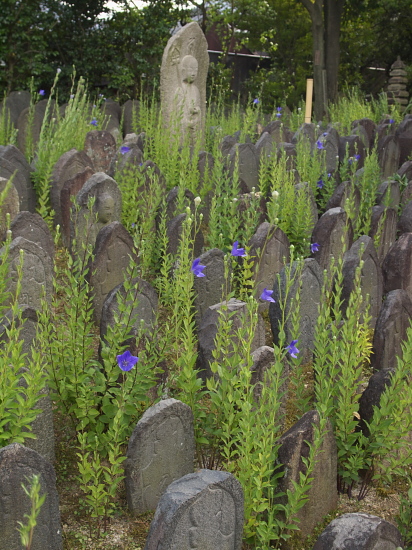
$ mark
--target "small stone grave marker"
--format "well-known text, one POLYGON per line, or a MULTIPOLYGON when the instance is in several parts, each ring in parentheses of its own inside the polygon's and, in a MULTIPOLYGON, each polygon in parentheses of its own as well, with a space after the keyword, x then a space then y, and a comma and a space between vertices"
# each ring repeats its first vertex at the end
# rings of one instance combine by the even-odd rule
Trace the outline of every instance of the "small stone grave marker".
POLYGON ((250 249, 249 254, 250 258, 254 259, 254 279, 257 283, 256 290, 256 297, 259 298, 264 288, 272 289, 275 281, 276 276, 289 261, 290 260, 289 241, 285 233, 278 227, 272 225, 267 222, 263 222, 259 227, 249 242, 250 249), (260 251, 258 256, 258 250, 260 251))
POLYGON ((93 165, 92 161, 84 151, 78 151, 74 148, 63 154, 55 164, 53 168, 50 195, 50 200, 51 206, 55 213, 55 224, 62 224, 62 216, 60 199, 61 195, 61 191, 66 181, 74 177, 79 173, 84 171, 88 167, 93 169, 93 165))
POLYGON ((133 121, 134 117, 138 122, 138 115, 140 106, 140 102, 137 100, 133 100, 129 99, 124 103, 122 107, 123 117, 123 134, 127 136, 127 134, 131 134, 133 132, 138 132, 139 128, 135 128, 133 125, 133 121))
POLYGON ((397 209, 400 203, 400 192, 399 183, 394 180, 388 180, 390 181, 385 181, 380 184, 377 190, 376 199, 376 204, 382 204, 389 207, 397 209))
POLYGON ((156 510, 155 516, 152 522, 144 550, 178 550, 189 549, 210 550, 241 550, 244 517, 243 492, 240 484, 233 475, 223 471, 201 470, 195 473, 187 475, 171 484, 162 497, 156 510))
POLYGON ((382 205, 372 207, 371 228, 369 234, 375 241, 375 237, 378 238, 377 257, 378 255, 379 265, 382 265, 384 259, 390 248, 396 239, 397 227, 397 210, 393 208, 387 208, 382 205))
MULTIPOLYGON (((7 215, 9 215, 11 221, 13 220, 19 211, 20 204, 19 197, 18 193, 15 186, 10 182, 8 191, 0 205, 0 234, 6 233, 7 225, 7 215)), ((8 181, 4 178, 0 178, 0 195, 5 191, 8 181)))
POLYGON ((109 176, 102 172, 98 172, 89 177, 76 196, 76 202, 79 208, 78 212, 73 206, 73 211, 71 231, 72 240, 75 236, 77 240, 76 246, 76 250, 81 250, 82 242, 86 243, 86 241, 94 246, 98 232, 112 222, 120 220, 122 204, 121 193, 115 181, 109 176), (91 213, 88 208, 89 199, 95 197, 95 202, 91 213))
POLYGON ((313 230, 311 241, 319 245, 319 249, 313 253, 313 256, 319 264, 322 270, 326 270, 330 276, 331 263, 332 259, 336 260, 345 251, 349 249, 352 244, 353 238, 353 232, 351 222, 347 220, 346 212, 341 207, 335 207, 328 210, 321 216, 313 230))
POLYGON ((175 399, 166 399, 154 405, 147 410, 137 424, 129 440, 125 470, 126 493, 129 510, 134 514, 139 514, 155 509, 163 493, 171 483, 187 474, 192 473, 194 468, 195 441, 194 436, 193 415, 189 406, 175 399))
MULTIPOLYGON (((179 214, 173 218, 167 223, 166 230, 168 241, 167 252, 173 255, 177 254, 179 246, 181 235, 183 228, 183 224, 186 218, 187 214, 179 214)), ((203 232, 199 229, 195 235, 194 232, 194 228, 192 225, 192 233, 191 237, 194 241, 193 247, 193 251, 194 257, 198 257, 201 253, 204 243, 203 232)))
POLYGON ((60 195, 61 219, 61 227, 62 235, 65 246, 70 247, 70 221, 73 203, 71 198, 78 194, 88 179, 94 174, 94 170, 88 166, 87 168, 73 177, 66 181, 63 185, 60 195))
POLYGON ((30 105, 31 95, 29 91, 12 91, 0 105, 0 114, 8 116, 14 127, 16 127, 20 113, 30 105))
POLYGON ((222 301, 225 292, 230 292, 229 288, 226 288, 226 284, 230 287, 230 281, 225 282, 224 269, 224 252, 215 248, 204 252, 199 258, 200 264, 205 266, 205 277, 194 277, 193 285, 195 292, 195 297, 194 304, 196 312, 195 316, 196 324, 199 325, 202 318, 209 307, 222 301))
POLYGON ((408 327, 412 318, 412 302, 405 290, 397 289, 389 292, 384 300, 377 319, 373 340, 373 352, 371 356, 371 366, 374 370, 391 369, 396 367, 398 356, 402 357, 402 343, 406 340, 408 327))
MULTIPOLYGON (((297 275, 298 262, 293 262, 291 270, 291 277, 295 278, 289 292, 289 296, 286 306, 286 321, 284 329, 287 343, 297 339, 299 349, 302 354, 303 360, 307 360, 311 357, 314 347, 314 333, 317 319, 323 281, 323 273, 319 265, 316 260, 312 258, 304 259, 304 261, 301 273, 297 275), (293 333, 289 314, 291 310, 293 297, 297 296, 298 287, 301 286, 300 295, 300 317, 299 336, 293 333)), ((279 340, 279 323, 282 315, 279 303, 285 295, 286 281, 286 265, 275 280, 273 297, 277 302, 269 304, 269 319, 271 324, 271 328, 275 343, 278 344, 279 340)))
POLYGON ((94 251, 94 259, 89 272, 89 277, 93 294, 94 316, 96 324, 100 325, 103 304, 106 297, 111 290, 124 281, 125 272, 129 265, 131 260, 138 262, 137 257, 132 237, 130 235, 120 222, 115 221, 103 227, 99 232, 96 239, 96 243, 94 251))
POLYGON ((411 275, 412 269, 412 233, 403 233, 399 238, 392 246, 389 250, 382 264, 383 282, 383 289, 385 294, 392 290, 399 289, 404 289, 412 300, 412 279, 411 275))
POLYGON ((105 130, 105 131, 94 130, 87 133, 85 138, 84 151, 91 160, 94 168, 96 172, 104 172, 113 177, 113 172, 111 168, 112 163, 117 153, 117 147, 115 139, 109 131, 105 130))
POLYGON ((232 176, 234 175, 236 164, 238 167, 238 171, 237 175, 240 181, 241 180, 246 184, 248 192, 252 191, 252 188, 259 189, 259 160, 255 145, 248 143, 242 144, 235 144, 230 151, 229 156, 230 167, 229 171, 232 176))
POLYGON ((357 240, 345 254, 343 268, 343 290, 342 288, 343 311, 346 311, 349 301, 350 294, 354 288, 355 277, 355 273, 361 259, 364 261, 361 271, 361 278, 360 283, 363 299, 369 303, 370 326, 371 328, 375 327, 376 322, 382 302, 383 288, 382 274, 373 241, 369 236, 362 236, 357 240))
POLYGON ((136 319, 135 323, 131 330, 131 334, 135 337, 138 333, 151 334, 155 327, 158 304, 158 298, 153 286, 139 277, 135 277, 131 282, 131 290, 126 297, 126 291, 123 283, 118 285, 109 292, 103 304, 100 328, 100 336, 103 341, 109 326, 114 326, 115 322, 115 315, 119 314, 118 300, 120 296, 127 300, 127 304, 132 302, 133 306, 130 317, 136 319))
MULTIPOLYGON (((310 534, 317 523, 323 520, 323 518, 337 507, 338 497, 336 480, 337 476, 337 448, 332 426, 328 420, 327 428, 320 449, 315 458, 316 462, 311 476, 313 479, 307 495, 308 500, 297 514, 300 535, 304 537, 310 534)), ((299 483, 300 474, 307 471, 301 457, 308 458, 310 450, 308 443, 313 445, 315 436, 314 428, 319 426, 319 413, 314 410, 308 412, 284 434, 280 438, 278 443, 280 444, 277 461, 285 475, 279 479, 277 490, 284 492, 293 489, 293 482, 299 483)), ((281 497, 280 501, 284 504, 286 499, 281 497)))
POLYGON ((0 146, 0 176, 9 179, 13 176, 13 184, 16 188, 19 196, 20 204, 19 210, 26 210, 34 212, 36 207, 36 195, 31 178, 33 170, 20 150, 12 144, 5 147, 0 146))
POLYGON ((400 235, 404 233, 408 233, 412 232, 412 200, 410 200, 403 208, 397 224, 397 230, 400 235))
MULTIPOLYGON (((204 379, 214 376, 209 366, 213 360, 213 351, 215 348, 215 339, 219 326, 219 321, 223 318, 219 311, 223 306, 227 306, 227 310, 223 315, 229 315, 232 322, 231 328, 232 342, 228 342, 227 353, 233 353, 233 349, 236 345, 236 333, 245 323, 249 322, 247 315, 246 303, 232 297, 228 302, 219 303, 209 307, 206 311, 200 323, 198 332, 199 346, 199 353, 196 368, 200 371, 199 375, 204 379)), ((251 351, 252 351, 265 344, 265 331, 263 319, 258 313, 258 320, 254 337, 252 342, 251 351)))
MULTIPOLYGON (((18 278, 18 267, 21 261, 20 250, 24 251, 21 286, 21 291, 18 298, 19 305, 27 305, 37 310, 41 310, 41 301, 43 297, 50 303, 53 290, 52 277, 53 271, 52 260, 48 254, 39 246, 33 242, 18 236, 10 244, 8 260, 9 264, 9 280, 6 288, 14 295, 16 291, 16 287, 18 278)), ((4 246, 0 251, 1 256, 4 252, 4 246)), ((10 300, 7 304, 11 305, 10 300)))
POLYGON ((37 517, 37 524, 33 532, 33 538, 30 550, 62 550, 63 546, 58 494, 56 488, 56 478, 54 470, 50 463, 35 451, 17 443, 0 448, 0 550, 21 550, 22 546, 17 528, 17 521, 25 522, 25 514, 30 514, 31 504, 30 500, 23 490, 22 485, 29 486, 33 475, 40 475, 40 495, 46 494, 46 498, 37 517))
POLYGON ((326 162, 326 172, 332 174, 337 171, 339 160, 339 133, 334 127, 330 126, 327 131, 324 141, 325 156, 326 162))
POLYGON ((359 426, 366 437, 369 437, 370 433, 369 429, 366 423, 370 424, 373 418, 375 407, 379 408, 382 395, 390 387, 395 370, 391 368, 388 369, 384 368, 376 372, 371 376, 366 387, 359 400, 359 413, 360 417, 359 426))
MULTIPOLYGON (((14 218, 11 224, 10 229, 12 233, 12 238, 22 237, 33 242, 42 248, 50 257, 53 261, 55 252, 53 238, 47 225, 43 218, 38 214, 25 211, 26 212, 19 212, 14 218)), ((5 234, 2 239, 5 240, 5 234)))
POLYGON ((368 143, 367 148, 371 148, 373 146, 375 139, 377 126, 375 122, 371 119, 367 118, 361 118, 363 119, 356 120, 352 122, 352 128, 355 128, 361 126, 365 129, 368 139, 368 143))
POLYGON ((403 547, 403 540, 397 528, 392 524, 381 518, 367 514, 361 513, 347 513, 333 520, 322 533, 314 545, 313 550, 342 550, 346 549, 367 550, 397 550, 398 547, 403 547))
MULTIPOLYGON (((44 99, 37 102, 35 106, 32 126, 31 131, 33 144, 36 145, 39 139, 41 129, 46 112, 48 102, 50 101, 50 106, 48 112, 49 121, 56 113, 56 104, 55 100, 44 99)), ((17 141, 19 150, 24 154, 26 153, 27 140, 27 136, 30 129, 28 128, 29 110, 29 106, 20 112, 17 123, 18 132, 17 141)))
POLYGON ((378 152, 379 164, 381 169, 382 177, 387 178, 394 175, 397 171, 399 167, 400 152, 399 141, 397 136, 392 135, 388 135, 380 140, 378 143, 378 152))

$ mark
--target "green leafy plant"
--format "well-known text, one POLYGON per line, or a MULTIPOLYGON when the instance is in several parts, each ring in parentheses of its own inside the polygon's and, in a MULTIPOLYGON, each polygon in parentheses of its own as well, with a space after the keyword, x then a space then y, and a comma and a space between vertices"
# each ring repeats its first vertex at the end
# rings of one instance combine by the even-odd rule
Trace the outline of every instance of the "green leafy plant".
POLYGON ((26 523, 18 522, 19 527, 18 528, 20 535, 21 542, 25 550, 30 550, 32 544, 34 529, 37 524, 37 518, 46 499, 46 493, 40 496, 41 484, 39 475, 32 475, 30 486, 28 489, 23 483, 22 486, 24 492, 29 498, 31 502, 31 509, 29 514, 23 514, 26 519, 26 523))

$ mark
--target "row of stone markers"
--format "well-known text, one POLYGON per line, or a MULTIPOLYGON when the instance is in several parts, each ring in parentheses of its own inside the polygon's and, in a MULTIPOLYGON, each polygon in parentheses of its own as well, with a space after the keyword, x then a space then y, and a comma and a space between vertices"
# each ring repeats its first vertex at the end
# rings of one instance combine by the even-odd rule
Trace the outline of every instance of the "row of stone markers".
MULTIPOLYGON (((240 550, 242 545, 243 517, 243 492, 239 482, 228 472, 207 470, 194 471, 195 446, 192 411, 188 406, 174 399, 166 399, 149 408, 137 424, 129 441, 125 466, 127 502, 132 515, 156 509, 144 550, 177 550, 200 548, 204 550, 240 550)), ((0 449, 0 550, 20 550, 21 546, 16 525, 30 510, 30 502, 21 485, 27 485, 34 474, 40 476, 41 494, 47 495, 35 527, 31 550, 62 550, 62 534, 55 474, 52 464, 35 451, 19 444, 13 444, 0 449)), ((315 543, 314 550, 344 550, 349 542, 359 550, 395 549, 403 544, 401 535, 393 525, 380 518, 363 514, 346 514, 332 521, 315 543)), ((313 480, 308 495, 308 500, 298 513, 300 535, 304 537, 311 533, 316 524, 337 507, 337 450, 332 430, 329 424, 312 474, 313 480)), ((318 412, 310 411, 281 437, 278 457, 283 473, 276 491, 283 494, 298 482, 300 473, 306 469, 300 457, 307 457, 314 435, 314 428, 319 422, 318 412)))
MULTIPOLYGON (((392 176, 399 170, 399 176, 411 177, 411 166, 406 161, 412 150, 412 115, 407 115, 397 128, 395 124, 386 120, 379 125, 368 119, 354 121, 353 135, 341 137, 332 125, 323 132, 312 124, 304 124, 294 135, 278 120, 267 125, 256 143, 238 143, 236 135, 224 137, 221 143, 221 150, 227 161, 227 169, 232 173, 238 157, 239 191, 249 192, 254 188, 259 190, 259 166, 263 156, 271 156, 283 150, 287 152, 290 169, 295 169, 296 145, 298 139, 306 139, 313 152, 319 137, 326 152, 327 173, 335 174, 339 162, 343 162, 347 145, 349 155, 358 155, 358 168, 362 168, 365 152, 377 144, 383 179, 392 176)), ((128 166, 138 166, 147 180, 151 171, 162 177, 156 166, 148 161, 142 165, 145 144, 144 135, 128 134, 125 140, 127 151, 123 154, 117 149, 115 140, 110 132, 95 130, 87 134, 83 151, 72 150, 62 155, 53 168, 51 187, 51 206, 55 213, 55 222, 61 224, 66 244, 70 241, 70 220, 71 196, 78 194, 92 174, 103 172, 110 176, 121 173, 128 166)), ((30 177, 33 170, 15 146, 0 147, 0 177, 7 179, 17 170, 13 180, 13 190, 8 198, 8 208, 14 213, 17 208, 16 191, 18 196, 18 210, 35 212, 36 198, 30 177)), ((405 189, 401 198, 397 182, 385 181, 378 190, 378 204, 388 203, 395 208, 400 202, 406 207, 412 195, 410 188, 405 189)), ((211 172, 214 162, 212 154, 200 151, 198 161, 199 176, 201 185, 207 171, 211 172)), ((329 208, 340 206, 347 194, 347 183, 343 182, 329 203, 329 208)), ((400 228, 406 229, 410 228, 409 210, 405 208, 405 219, 400 220, 400 228)), ((95 192, 91 189, 78 200, 84 209, 86 199, 95 192)), ((112 198, 115 205, 120 208, 118 197, 111 195, 112 189, 103 190, 112 198)), ((104 203, 110 203, 111 198, 103 197, 100 212, 104 210, 104 203)), ((167 183, 161 178, 162 185, 167 189, 167 183)), ((299 183, 299 174, 295 171, 295 178, 299 183)), ((139 191, 144 192, 146 185, 139 191)))
MULTIPOLYGON (((371 329, 375 327, 373 363, 376 370, 394 368, 396 358, 401 352, 401 343, 405 336, 411 312, 411 233, 402 233, 399 239, 395 241, 399 225, 395 208, 379 205, 373 212, 371 236, 364 236, 353 243, 350 228, 345 234, 346 214, 340 206, 331 207, 317 222, 314 228, 312 241, 321 244, 313 259, 306 260, 302 274, 300 344, 306 356, 313 348, 314 332, 324 269, 328 270, 330 258, 340 256, 342 251, 342 237, 346 237, 346 244, 349 249, 344 258, 343 298, 345 307, 353 285, 354 273, 359 262, 359 251, 363 246, 363 262, 361 285, 365 296, 370 295, 371 329), (372 235, 382 216, 384 221, 378 256, 375 250, 372 235), (389 298, 382 303, 383 294, 389 298)), ((97 323, 101 323, 101 337, 106 334, 108 325, 113 322, 117 305, 116 294, 123 291, 124 272, 132 256, 137 261, 132 238, 120 222, 110 220, 121 216, 121 196, 115 181, 101 171, 90 176, 77 194, 79 227, 84 230, 88 196, 97 197, 97 210, 101 209, 96 228, 83 233, 96 235, 95 256, 90 282, 94 293, 95 318, 97 323)), ((22 286, 19 300, 33 326, 44 290, 46 299, 50 299, 52 291, 52 265, 54 254, 53 240, 45 223, 36 213, 20 212, 12 219, 11 230, 13 239, 10 248, 10 289, 14 290, 16 282, 15 272, 21 249, 25 251, 22 286)), ((208 278, 195 278, 195 302, 199 339, 199 354, 198 365, 204 377, 208 375, 216 331, 217 308, 224 297, 221 290, 224 285, 224 253, 216 248, 199 255, 201 264, 206 266, 208 278)), ((284 266, 289 260, 289 245, 287 236, 280 230, 263 221, 250 241, 250 255, 260 248, 261 260, 255 263, 255 279, 258 284, 258 297, 263 288, 275 288, 275 297, 279 294, 284 276, 284 266), (280 273, 280 283, 276 282, 276 273, 280 273)), ((146 281, 139 281, 140 290, 135 311, 139 324, 142 319, 149 330, 154 327, 157 308, 157 295, 146 281)), ((173 205, 177 194, 174 188, 165 199, 170 217, 168 228, 171 252, 176 252, 182 215, 173 218, 173 205)), ((278 306, 271 306, 270 316, 275 342, 277 341, 278 306)), ((259 322, 253 349, 261 347, 265 342, 263 323, 259 322)), ((344 193, 339 186, 329 202, 334 205, 343 200, 344 193)), ((407 161, 399 171, 411 177, 412 162, 407 161)), ((230 306, 242 313, 245 304, 235 300, 230 306)), ((188 204, 193 203, 193 194, 186 192, 188 204)), ((287 324, 286 329, 288 341, 293 336, 287 324)), ((399 220, 406 219, 405 208, 399 220)), ((393 182, 392 188, 397 190, 397 182, 393 182)), ((199 253, 202 244, 196 244, 199 253)))
MULTIPOLYGON (((329 210, 321 217, 314 228, 313 239, 321 245, 319 251, 314 253, 314 258, 305 260, 303 271, 296 285, 301 284, 301 309, 300 344, 305 349, 313 349, 314 331, 323 278, 323 270, 328 270, 330 258, 339 257, 342 251, 342 236, 346 236, 349 248, 344 257, 343 270, 343 307, 345 308, 353 287, 354 274, 360 260, 364 261, 361 273, 361 286, 364 297, 369 296, 372 329, 376 324, 374 365, 377 370, 393 366, 394 357, 400 350, 400 343, 404 337, 411 307, 412 285, 410 274, 412 233, 403 233, 396 242, 396 216, 386 215, 384 226, 385 244, 390 247, 383 259, 378 258, 372 238, 364 235, 352 244, 349 231, 345 233, 346 215, 342 208, 336 207, 329 210), (398 299, 382 302, 382 296, 394 293, 398 299), (387 328, 396 318, 396 330, 387 328), (396 312, 388 309, 390 305, 397 308, 396 312), (389 329, 394 336, 389 338, 389 329)), ((22 249, 25 253, 21 293, 18 299, 21 305, 39 311, 44 289, 46 299, 50 300, 52 293, 54 246, 49 230, 39 215, 20 211, 11 223, 12 240, 9 253, 10 273, 9 289, 14 291, 16 287, 16 268, 22 249)), ((94 296, 95 319, 101 326, 102 338, 107 331, 108 324, 113 323, 117 292, 123 292, 124 273, 133 257, 138 262, 131 235, 117 220, 99 229, 95 246, 95 254, 90 281, 94 296)), ((200 263, 206 266, 208 279, 196 278, 194 282, 196 318, 199 329, 199 366, 207 374, 215 334, 218 304, 224 299, 224 252, 218 249, 212 249, 200 255, 200 263)), ((284 276, 284 267, 289 257, 288 239, 280 229, 264 221, 250 241, 251 253, 259 248, 261 252, 261 260, 255 263, 255 279, 258 283, 258 297, 263 288, 275 288, 275 298, 281 293, 284 276), (280 273, 280 283, 275 277, 280 273)), ((140 280, 137 310, 139 324, 142 319, 148 329, 153 328, 157 310, 157 295, 149 283, 140 280)), ((112 195, 116 185, 113 179, 98 173, 90 178, 86 184, 94 185, 96 176, 105 190, 110 182, 112 195)), ((270 308, 270 316, 275 343, 277 338, 278 305, 270 308)), ((263 322, 257 328, 255 349, 265 343, 263 322)), ((242 310, 245 304, 234 301, 233 308, 242 310)), ((177 240, 179 234, 177 229, 170 237, 177 240)), ((394 209, 386 208, 387 213, 394 213, 394 209)), ((286 325, 287 339, 291 336, 286 325)))
MULTIPOLYGON (((377 144, 382 172, 384 177, 392 176, 402 163, 406 161, 411 152, 412 134, 411 115, 407 115, 398 127, 389 116, 378 125, 368 118, 353 121, 350 136, 341 136, 333 125, 320 129, 311 124, 305 125, 294 133, 280 120, 273 121, 265 126, 256 144, 250 143, 238 144, 239 133, 225 137, 222 143, 222 151, 233 159, 238 153, 240 157, 240 177, 250 191, 252 187, 258 188, 258 163, 262 155, 271 155, 280 148, 285 150, 291 159, 291 166, 296 155, 296 141, 303 136, 308 140, 312 149, 321 135, 326 152, 327 172, 332 173, 336 171, 338 162, 342 162, 348 146, 350 156, 359 155, 359 167, 363 166, 365 151, 377 144)), ((125 136, 140 129, 133 127, 133 109, 138 113, 139 105, 137 101, 128 100, 122 107, 114 101, 106 100, 102 108, 108 119, 107 132, 116 139, 121 135, 125 136), (120 128, 120 119, 123 119, 123 129, 120 128)), ((19 129, 19 150, 25 151, 26 130, 30 97, 29 92, 11 92, 6 101, 6 108, 14 125, 19 129)), ((33 136, 34 144, 38 139, 46 108, 47 100, 41 100, 36 105, 34 115, 33 136)), ((204 112, 201 120, 198 124, 204 125, 204 112)), ((94 170, 99 172, 101 167, 96 164, 94 170)), ((64 114, 64 105, 59 109, 64 114)), ((87 146, 84 151, 89 154, 87 146)), ((31 209, 23 205, 23 209, 31 209)), ((200 101, 200 106, 205 102, 200 101)))

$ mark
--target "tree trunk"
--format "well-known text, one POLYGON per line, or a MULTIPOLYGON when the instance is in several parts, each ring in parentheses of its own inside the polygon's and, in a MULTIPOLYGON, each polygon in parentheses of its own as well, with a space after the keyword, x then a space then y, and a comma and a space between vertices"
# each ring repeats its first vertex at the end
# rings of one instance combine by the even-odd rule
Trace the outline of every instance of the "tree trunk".
POLYGON ((338 88, 338 75, 340 56, 340 23, 345 0, 325 0, 325 24, 326 30, 325 39, 327 86, 327 99, 332 102, 336 100, 338 88))
POLYGON ((324 0, 316 0, 313 2, 310 0, 300 0, 309 13, 311 18, 312 26, 313 48, 313 67, 314 89, 314 112, 315 118, 318 122, 324 117, 326 101, 324 84, 325 54, 325 32, 323 14, 324 0))

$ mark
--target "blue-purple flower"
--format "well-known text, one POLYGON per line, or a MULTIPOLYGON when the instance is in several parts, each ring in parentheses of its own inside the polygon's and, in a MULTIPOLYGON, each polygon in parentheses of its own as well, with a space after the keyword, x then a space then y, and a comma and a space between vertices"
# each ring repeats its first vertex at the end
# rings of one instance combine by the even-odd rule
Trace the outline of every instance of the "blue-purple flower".
POLYGON ((117 360, 119 368, 123 371, 126 372, 130 371, 138 361, 140 359, 137 357, 132 355, 129 350, 127 350, 122 354, 117 356, 117 360))
POLYGON ((38 91, 39 95, 43 97, 45 94, 45 90, 42 89, 38 91))
POLYGON ((197 277, 204 277, 205 275, 203 272, 206 266, 200 264, 200 259, 198 258, 193 261, 191 268, 192 273, 197 277))
POLYGON ((126 146, 122 146, 120 149, 121 154, 124 155, 130 151, 130 147, 126 146))
POLYGON ((270 302, 275 303, 275 301, 272 296, 273 292, 273 290, 269 290, 266 288, 265 287, 260 297, 260 299, 270 302))
POLYGON ((319 150, 323 150, 324 149, 324 145, 322 141, 320 140, 319 139, 316 143, 317 147, 319 150))
POLYGON ((321 179, 317 181, 317 186, 320 190, 321 189, 324 187, 324 183, 322 179, 321 179))
POLYGON ((354 155, 354 157, 350 157, 349 160, 349 164, 353 164, 351 163, 356 162, 360 159, 360 155, 359 154, 355 154, 357 155, 354 155))
POLYGON ((94 116, 93 118, 90 122, 90 124, 96 127, 97 127, 98 123, 96 118, 94 116))
POLYGON ((285 348, 292 358, 297 358, 297 354, 300 352, 298 348, 296 346, 296 342, 297 344, 298 340, 292 340, 290 344, 285 348))
POLYGON ((320 248, 320 245, 317 243, 312 243, 310 247, 311 251, 312 254, 318 252, 320 248))
POLYGON ((390 120, 389 118, 389 124, 393 124, 395 121, 395 120, 391 118, 390 120))
POLYGON ((259 100, 260 99, 256 98, 253 100, 253 104, 257 105, 258 103, 259 105, 259 100))
POLYGON ((277 107, 277 110, 276 117, 280 117, 282 114, 282 107, 277 107))
POLYGON ((235 241, 233 244, 231 252, 231 255, 237 257, 246 257, 247 255, 244 248, 239 248, 238 245, 239 245, 238 241, 235 241))

